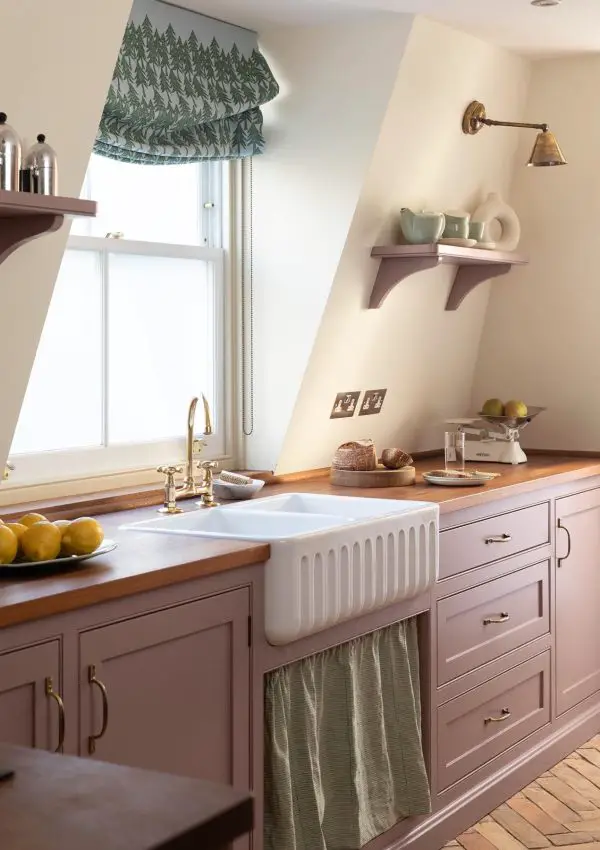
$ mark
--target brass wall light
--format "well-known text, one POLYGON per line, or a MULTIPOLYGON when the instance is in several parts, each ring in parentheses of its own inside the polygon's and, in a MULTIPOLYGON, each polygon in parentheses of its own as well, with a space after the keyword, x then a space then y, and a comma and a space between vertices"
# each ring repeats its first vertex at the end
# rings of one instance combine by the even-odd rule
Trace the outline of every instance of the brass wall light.
POLYGON ((498 121, 487 118, 484 104, 474 100, 467 108, 463 116, 462 127, 464 134, 475 135, 485 126, 500 126, 537 129, 541 131, 537 137, 527 164, 534 167, 563 165, 568 164, 554 135, 549 129, 548 124, 540 124, 498 121))

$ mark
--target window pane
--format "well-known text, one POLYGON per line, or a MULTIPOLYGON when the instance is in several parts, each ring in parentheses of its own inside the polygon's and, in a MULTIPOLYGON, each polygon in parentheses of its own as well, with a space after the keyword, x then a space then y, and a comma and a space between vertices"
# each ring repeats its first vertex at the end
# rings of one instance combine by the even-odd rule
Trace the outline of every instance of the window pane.
MULTIPOLYGON (((187 408, 192 397, 204 392, 213 406, 214 321, 212 267, 206 262, 194 259, 162 258, 111 254, 109 260, 109 379, 108 383, 109 443, 149 441, 184 435, 187 408)), ((198 423, 198 432, 203 428, 201 418, 198 423)))
POLYGON ((96 253, 70 250, 65 253, 33 367, 12 446, 11 453, 25 453, 100 445, 102 441, 102 297, 100 258, 96 253))
POLYGON ((93 155, 84 187, 84 193, 98 202, 98 216, 94 219, 74 219, 71 234, 103 237, 109 232, 122 232, 126 239, 168 243, 198 245, 203 244, 201 229, 201 166, 197 164, 167 165, 142 165, 119 162, 93 155))

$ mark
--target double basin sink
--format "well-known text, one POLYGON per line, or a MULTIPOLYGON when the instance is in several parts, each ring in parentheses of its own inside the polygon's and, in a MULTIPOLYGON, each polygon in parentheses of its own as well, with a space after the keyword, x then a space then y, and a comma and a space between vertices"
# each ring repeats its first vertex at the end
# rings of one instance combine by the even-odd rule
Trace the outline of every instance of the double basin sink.
POLYGON ((265 633, 270 644, 281 645, 422 593, 435 582, 438 572, 439 507, 428 502, 294 493, 290 493, 204 510, 200 509, 123 526, 126 530, 197 537, 269 542, 272 554, 265 567, 265 633))

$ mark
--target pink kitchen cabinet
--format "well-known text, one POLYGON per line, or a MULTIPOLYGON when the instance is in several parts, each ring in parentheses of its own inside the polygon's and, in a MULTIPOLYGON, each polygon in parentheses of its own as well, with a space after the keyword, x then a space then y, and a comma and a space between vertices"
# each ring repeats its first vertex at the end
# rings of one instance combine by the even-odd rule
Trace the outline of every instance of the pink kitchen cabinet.
POLYGON ((79 637, 80 755, 120 764, 220 782, 248 789, 250 778, 250 650, 248 643, 249 589, 241 588, 83 631, 79 637))
POLYGON ((556 534, 556 664, 557 713, 562 714, 587 698, 600 691, 600 488, 556 500, 557 529, 556 534))
POLYGON ((55 750, 61 742, 62 706, 60 699, 60 642, 55 639, 41 644, 0 654, 0 742, 51 750, 55 750))

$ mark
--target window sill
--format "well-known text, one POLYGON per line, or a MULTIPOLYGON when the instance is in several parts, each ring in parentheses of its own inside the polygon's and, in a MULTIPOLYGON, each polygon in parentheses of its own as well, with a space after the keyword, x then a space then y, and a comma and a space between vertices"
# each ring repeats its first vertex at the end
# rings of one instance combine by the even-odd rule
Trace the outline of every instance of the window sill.
MULTIPOLYGON (((100 515, 162 504, 164 497, 164 488, 154 483, 138 485, 99 491, 77 495, 63 495, 52 498, 24 501, 23 496, 29 488, 6 489, 2 494, 6 501, 0 507, 0 520, 11 521, 28 512, 38 512, 52 520, 73 518, 84 515, 100 515)), ((267 471, 252 471, 243 473, 270 483, 275 480, 273 474, 267 471)))

